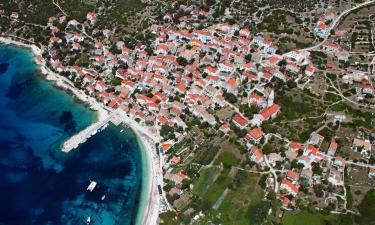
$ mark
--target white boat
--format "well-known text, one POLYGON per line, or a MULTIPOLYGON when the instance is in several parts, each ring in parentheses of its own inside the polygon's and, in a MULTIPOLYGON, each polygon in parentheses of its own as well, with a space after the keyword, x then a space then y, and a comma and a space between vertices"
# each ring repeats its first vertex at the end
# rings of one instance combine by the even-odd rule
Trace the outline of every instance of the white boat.
POLYGON ((88 191, 92 192, 93 191, 97 184, 97 182, 93 181, 92 180, 87 188, 87 192, 88 191))
POLYGON ((120 134, 121 133, 125 130, 121 129, 123 130, 120 130, 120 134))
POLYGON ((102 202, 106 197, 106 195, 103 195, 101 198, 102 202))
POLYGON ((91 219, 90 215, 87 219, 87 225, 90 225, 91 223, 91 219))

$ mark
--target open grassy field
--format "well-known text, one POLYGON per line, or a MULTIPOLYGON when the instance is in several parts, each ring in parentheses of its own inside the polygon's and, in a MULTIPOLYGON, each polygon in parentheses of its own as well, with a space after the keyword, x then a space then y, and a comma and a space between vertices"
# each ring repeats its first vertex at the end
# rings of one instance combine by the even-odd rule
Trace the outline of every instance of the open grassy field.
POLYGON ((258 174, 253 174, 242 171, 238 171, 234 179, 228 178, 228 170, 226 169, 208 190, 206 195, 204 195, 204 201, 210 202, 212 206, 215 204, 215 209, 211 208, 204 219, 197 224, 208 224, 211 222, 232 225, 230 224, 243 225, 261 224, 268 210, 268 203, 263 203, 262 200, 264 196, 264 191, 256 184, 260 177, 258 174))
POLYGON ((283 224, 286 225, 299 225, 304 224, 307 220, 309 225, 325 225, 325 220, 323 215, 319 214, 315 214, 309 213, 310 212, 304 210, 299 213, 296 214, 292 213, 286 213, 283 219, 283 224))
POLYGON ((198 195, 201 195, 205 193, 212 184, 213 184, 217 177, 220 173, 220 168, 218 167, 209 167, 211 168, 204 169, 201 171, 200 172, 200 176, 196 182, 194 183, 194 187, 193 192, 198 195))
POLYGON ((312 225, 325 225, 329 224, 342 225, 351 225, 353 224, 353 220, 351 216, 349 215, 338 215, 336 214, 324 215, 320 213, 312 213, 306 210, 303 210, 298 213, 294 213, 290 212, 285 213, 282 222, 283 225, 301 225, 305 224, 312 225))
POLYGON ((261 202, 264 195, 263 191, 260 186, 256 185, 259 179, 259 175, 255 174, 251 174, 243 171, 239 171, 237 175, 239 180, 237 188, 229 191, 218 210, 219 213, 221 213, 221 220, 222 224, 257 224, 258 222, 256 217, 261 202))
POLYGON ((216 180, 207 190, 206 194, 202 195, 203 202, 206 206, 211 207, 212 207, 217 200, 224 191, 228 186, 228 185, 232 183, 234 181, 228 176, 229 170, 230 169, 224 169, 217 179, 216 180))
POLYGON ((240 160, 232 153, 227 151, 223 151, 216 160, 214 164, 217 165, 221 165, 219 164, 223 163, 224 167, 228 168, 230 167, 238 164, 240 160))

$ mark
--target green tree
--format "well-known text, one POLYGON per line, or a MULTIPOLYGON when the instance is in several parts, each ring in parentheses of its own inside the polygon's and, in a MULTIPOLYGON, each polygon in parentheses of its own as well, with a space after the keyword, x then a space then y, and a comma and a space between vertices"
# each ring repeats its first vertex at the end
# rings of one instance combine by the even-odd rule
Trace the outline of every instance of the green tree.
POLYGON ((262 149, 264 154, 269 154, 273 152, 274 152, 274 150, 273 146, 269 143, 268 143, 264 145, 263 149, 262 149))
POLYGON ((183 57, 178 57, 176 60, 178 64, 182 66, 186 66, 188 63, 188 61, 183 57))
POLYGON ((234 103, 236 103, 238 99, 237 99, 236 95, 235 95, 231 93, 224 93, 224 98, 228 101, 233 104, 234 103))
POLYGON ((292 88, 296 88, 297 87, 297 83, 293 80, 291 79, 287 81, 287 86, 292 89, 292 88))
POLYGON ((357 223, 361 225, 375 225, 375 189, 371 189, 366 195, 365 197, 359 205, 358 208, 358 210, 360 214, 360 216, 357 216, 356 219, 357 223))
POLYGON ((118 78, 113 78, 115 79, 111 80, 111 84, 115 86, 117 86, 121 84, 121 80, 118 78))
POLYGON ((174 131, 173 127, 167 126, 169 125, 164 124, 161 128, 160 134, 162 137, 166 137, 172 133, 173 133, 173 129, 174 131))
POLYGON ((268 211, 269 207, 270 207, 269 203, 265 202, 261 202, 257 204, 250 206, 248 212, 248 218, 249 218, 251 223, 250 224, 258 225, 263 224, 266 218, 268 211))
POLYGON ((322 175, 323 170, 322 169, 319 164, 320 163, 313 162, 312 165, 312 169, 313 173, 318 175, 322 175))
POLYGON ((268 200, 272 200, 276 199, 276 195, 277 196, 274 190, 272 190, 267 194, 267 198, 268 200))
POLYGON ((245 60, 248 62, 250 62, 252 58, 252 55, 251 54, 247 54, 246 56, 245 54, 245 60))

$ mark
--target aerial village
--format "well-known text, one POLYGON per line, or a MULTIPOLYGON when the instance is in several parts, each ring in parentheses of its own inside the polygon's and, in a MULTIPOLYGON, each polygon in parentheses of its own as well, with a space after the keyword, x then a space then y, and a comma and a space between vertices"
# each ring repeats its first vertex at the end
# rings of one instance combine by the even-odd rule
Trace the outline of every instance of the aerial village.
MULTIPOLYGON (((361 161, 348 160, 336 155, 338 144, 333 136, 328 149, 322 149, 321 144, 324 137, 313 131, 306 143, 299 143, 275 133, 265 133, 261 125, 276 118, 283 109, 275 100, 275 91, 267 85, 273 81, 303 84, 319 76, 317 69, 311 61, 310 52, 297 49, 283 54, 279 53, 277 45, 246 28, 226 23, 218 23, 204 29, 194 28, 193 23, 198 17, 205 17, 206 11, 196 11, 190 16, 181 18, 176 30, 154 24, 149 30, 155 37, 150 47, 137 43, 134 49, 129 49, 123 41, 112 40, 113 29, 99 30, 96 26, 96 12, 89 12, 84 23, 68 19, 63 15, 50 18, 47 25, 50 35, 48 45, 44 46, 42 54, 36 60, 45 59, 51 69, 73 81, 77 86, 109 108, 120 109, 139 124, 162 138, 163 142, 159 144, 160 153, 165 159, 165 174, 164 179, 173 181, 176 185, 172 190, 180 196, 183 192, 178 184, 189 178, 184 171, 172 172, 180 162, 180 158, 169 154, 169 150, 186 136, 186 119, 191 116, 219 130, 226 136, 234 126, 246 133, 239 141, 248 148, 248 158, 255 163, 254 170, 270 172, 266 180, 267 190, 273 190, 285 210, 293 210, 298 208, 298 203, 309 194, 309 190, 314 190, 318 201, 328 204, 335 203, 334 211, 345 211, 347 202, 344 176, 346 164, 354 164, 368 168, 369 179, 375 176, 375 167, 368 166, 368 162, 373 152, 373 147, 368 138, 353 138, 352 149, 360 153, 362 157, 361 161), (267 154, 262 152, 262 148, 271 137, 283 140, 285 151, 267 154), (88 52, 86 66, 71 65, 70 59, 83 51, 88 52), (234 113, 223 121, 215 114, 215 109, 230 108, 234 113), (251 118, 247 118, 239 109, 239 105, 245 105, 257 110, 251 118), (167 126, 174 130, 163 136, 160 132, 167 126), (330 192, 322 191, 323 187, 329 187, 330 192), (234 97, 238 100, 236 104, 231 101, 234 97)), ((319 48, 344 61, 348 60, 348 53, 337 44, 327 40, 319 48)), ((334 13, 326 13, 319 21, 314 31, 315 35, 323 38, 328 32, 329 22, 336 18, 334 13)), ((367 95, 375 96, 375 89, 361 77, 356 83, 357 99, 367 95)), ((10 13, 11 24, 17 24, 18 13, 10 13)), ((0 11, 2 16, 9 12, 0 11)), ((341 121, 337 115, 336 121, 341 121)))

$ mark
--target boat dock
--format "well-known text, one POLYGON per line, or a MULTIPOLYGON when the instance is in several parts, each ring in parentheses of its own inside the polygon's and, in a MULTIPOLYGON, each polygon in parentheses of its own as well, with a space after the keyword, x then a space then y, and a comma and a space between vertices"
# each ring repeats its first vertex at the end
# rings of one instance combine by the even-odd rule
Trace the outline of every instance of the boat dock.
POLYGON ((70 152, 72 150, 76 148, 82 143, 86 142, 88 138, 89 138, 97 133, 102 130, 105 129, 110 121, 114 121, 115 126, 117 121, 113 118, 116 118, 116 113, 112 112, 114 113, 109 114, 108 117, 89 126, 83 130, 73 136, 63 143, 62 147, 62 151, 66 152, 70 152))
MULTIPOLYGON (((73 136, 66 141, 62 145, 62 151, 66 152, 70 152, 72 150, 76 148, 81 144, 87 141, 87 139, 99 132, 107 127, 108 123, 111 122, 117 126, 123 123, 126 124, 131 124, 132 120, 124 114, 121 110, 117 109, 110 112, 110 113, 106 118, 91 125, 86 128, 73 136)), ((137 123, 133 123, 133 126, 143 134, 148 137, 156 143, 159 142, 159 136, 151 133, 146 129, 137 123)))

